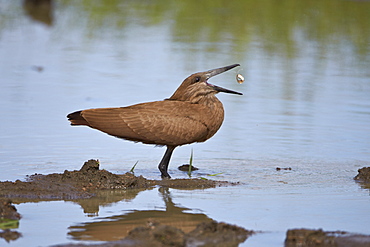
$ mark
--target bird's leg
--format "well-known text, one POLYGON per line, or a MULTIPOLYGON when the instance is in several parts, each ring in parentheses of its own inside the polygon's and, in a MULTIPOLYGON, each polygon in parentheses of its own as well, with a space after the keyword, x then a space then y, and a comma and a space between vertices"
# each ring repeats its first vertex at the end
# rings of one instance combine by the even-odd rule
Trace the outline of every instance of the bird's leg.
POLYGON ((168 169, 169 162, 172 154, 175 148, 175 146, 167 146, 166 152, 165 153, 158 167, 161 173, 161 177, 164 178, 171 178, 167 171, 168 169))

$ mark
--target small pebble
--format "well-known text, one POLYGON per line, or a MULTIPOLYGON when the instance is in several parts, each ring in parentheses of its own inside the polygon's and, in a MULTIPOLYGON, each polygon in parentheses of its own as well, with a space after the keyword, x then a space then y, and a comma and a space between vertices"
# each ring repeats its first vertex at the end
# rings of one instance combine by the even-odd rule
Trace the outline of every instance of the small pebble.
POLYGON ((240 84, 242 84, 243 83, 245 79, 244 78, 241 74, 237 74, 236 77, 237 82, 240 84))
MULTIPOLYGON (((182 171, 187 171, 185 172, 189 171, 189 166, 191 165, 187 164, 185 164, 178 167, 178 169, 182 171)), ((192 166, 191 168, 191 172, 192 171, 200 170, 196 167, 192 166)))

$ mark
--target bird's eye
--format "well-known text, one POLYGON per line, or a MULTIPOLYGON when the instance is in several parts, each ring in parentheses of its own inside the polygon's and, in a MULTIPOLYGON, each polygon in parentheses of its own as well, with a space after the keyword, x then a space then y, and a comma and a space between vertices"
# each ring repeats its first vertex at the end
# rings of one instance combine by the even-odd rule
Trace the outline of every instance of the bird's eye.
POLYGON ((199 82, 200 81, 200 77, 199 76, 195 77, 194 83, 195 82, 199 82))

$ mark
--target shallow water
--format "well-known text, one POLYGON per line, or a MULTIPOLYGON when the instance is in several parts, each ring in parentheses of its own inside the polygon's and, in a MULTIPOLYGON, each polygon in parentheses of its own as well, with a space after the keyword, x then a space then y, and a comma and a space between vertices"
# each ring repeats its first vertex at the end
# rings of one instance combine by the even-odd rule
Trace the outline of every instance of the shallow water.
POLYGON ((138 161, 134 174, 159 179, 157 165, 165 149, 122 141, 84 127, 70 127, 65 117, 69 112, 87 108, 121 106, 167 98, 189 74, 239 62, 242 67, 210 79, 211 83, 242 92, 243 96, 219 95, 226 112, 224 124, 217 134, 205 143, 189 145, 176 149, 169 169, 173 177, 187 177, 175 167, 188 162, 192 148, 194 153, 194 165, 201 169, 193 175, 215 179, 242 182, 240 186, 192 191, 170 189, 168 193, 177 216, 161 215, 169 206, 159 188, 141 192, 128 199, 107 199, 109 203, 98 202, 91 211, 84 212, 78 202, 58 202, 22 203, 16 207, 23 216, 18 230, 24 236, 8 245, 19 246, 29 243, 45 246, 60 243, 114 239, 123 236, 107 234, 118 226, 111 223, 137 219, 137 224, 142 224, 148 215, 184 221, 182 217, 189 216, 191 220, 208 218, 238 225, 248 229, 266 231, 248 239, 242 246, 282 246, 286 230, 296 227, 320 228, 370 234, 369 193, 352 180, 358 169, 370 165, 370 37, 369 2, 353 1, 321 1, 299 2, 286 0, 279 4, 274 1, 235 1, 228 3, 207 0, 200 9, 198 1, 177 2, 165 1, 150 3, 139 1, 121 3, 97 0, 92 4, 70 1, 55 1, 49 18, 35 18, 22 2, 0 0, 0 99, 0 155, 0 181, 22 179, 28 174, 60 172, 79 169, 85 160, 98 158, 103 168, 116 173, 126 173, 138 161), (102 222, 98 226, 100 237, 94 237, 89 228, 95 222, 102 222), (240 72, 247 79, 240 86, 234 77, 240 72), (73 233, 83 230, 91 233, 82 240, 73 233), (293 169, 276 171, 276 167, 290 167, 293 169))

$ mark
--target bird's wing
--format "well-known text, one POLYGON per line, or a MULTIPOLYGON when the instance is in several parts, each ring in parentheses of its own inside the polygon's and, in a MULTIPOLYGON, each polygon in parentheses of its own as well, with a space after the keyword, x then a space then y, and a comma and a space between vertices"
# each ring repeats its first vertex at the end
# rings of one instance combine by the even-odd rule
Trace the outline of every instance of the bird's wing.
POLYGON ((205 110, 196 107, 192 104, 186 102, 172 101, 157 101, 119 108, 102 108, 85 110, 81 112, 82 117, 88 122, 90 127, 97 129, 111 135, 128 140, 141 142, 149 144, 164 145, 174 145, 174 146, 198 142, 205 141, 209 131, 207 126, 202 122, 199 110, 205 110))

